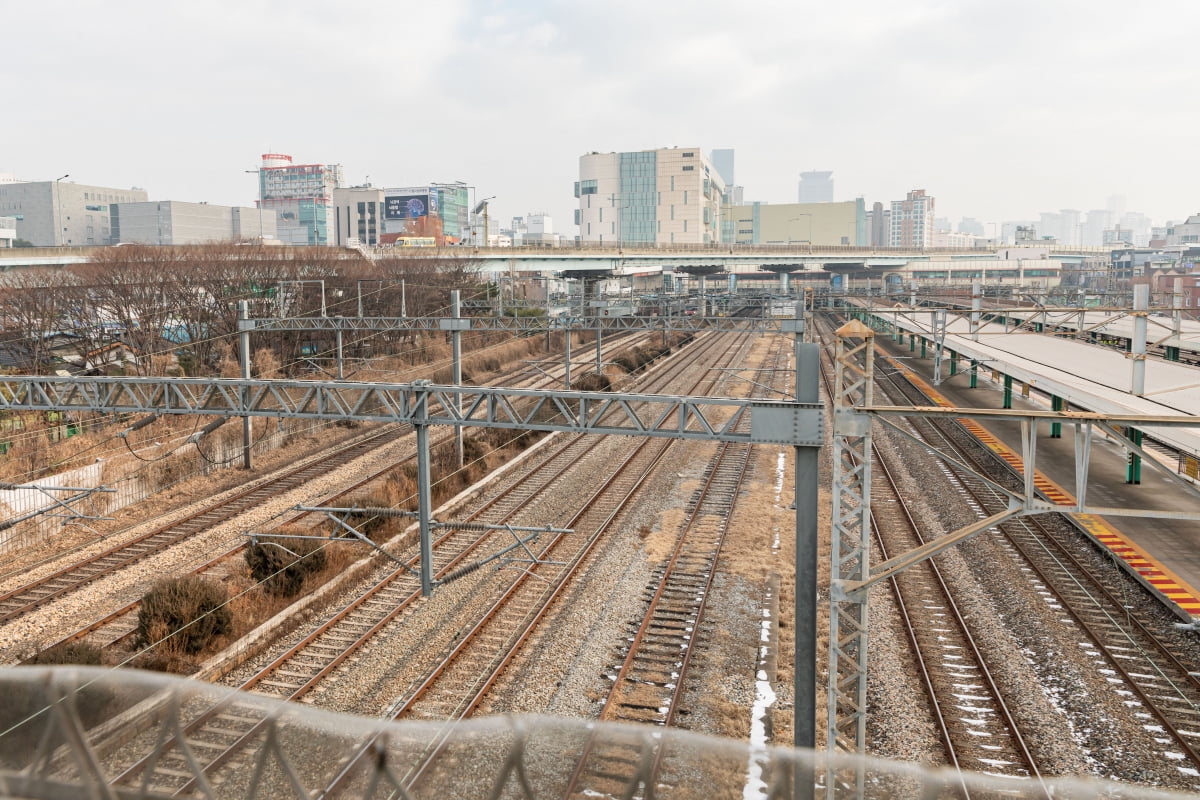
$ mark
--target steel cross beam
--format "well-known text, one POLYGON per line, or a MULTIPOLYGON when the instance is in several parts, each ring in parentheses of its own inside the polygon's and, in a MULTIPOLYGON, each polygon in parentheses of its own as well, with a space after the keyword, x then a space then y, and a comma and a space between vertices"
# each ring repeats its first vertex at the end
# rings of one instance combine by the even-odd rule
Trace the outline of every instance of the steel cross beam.
POLYGON ((247 379, 6 376, 0 379, 0 411, 50 410, 105 413, 122 412, 229 417, 248 416, 452 425, 599 434, 614 434, 819 447, 822 439, 822 404, 742 399, 436 385, 426 380, 407 383, 329 382, 247 379), (735 430, 738 415, 750 411, 750 431, 735 430))
POLYGON ((253 318, 239 321, 239 331, 259 332, 278 331, 425 331, 450 330, 500 330, 542 332, 551 329, 601 330, 607 332, 656 330, 690 332, 710 331, 723 332, 777 333, 782 331, 782 317, 753 318, 682 316, 596 316, 578 320, 572 324, 565 324, 556 318, 532 317, 479 316, 456 319, 452 317, 321 317, 253 318))

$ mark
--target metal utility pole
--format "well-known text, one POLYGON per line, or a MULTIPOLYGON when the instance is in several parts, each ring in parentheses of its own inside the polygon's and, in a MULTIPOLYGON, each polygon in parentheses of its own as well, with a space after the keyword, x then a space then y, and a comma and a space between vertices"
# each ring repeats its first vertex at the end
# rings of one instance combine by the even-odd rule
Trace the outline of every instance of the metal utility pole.
MULTIPOLYGON (((418 519, 420 562, 420 578, 422 597, 430 597, 433 591, 433 572, 431 518, 432 505, 428 409, 428 393, 421 392, 416 397, 413 412, 413 426, 416 436, 418 492, 418 519)), ((431 384, 426 380, 412 382, 415 389, 431 384)))
POLYGON ((55 200, 57 211, 55 244, 58 246, 63 246, 65 238, 63 233, 65 229, 62 216, 61 187, 61 181, 71 176, 67 173, 55 180, 55 200))
MULTIPOLYGON (((846 594, 841 585, 848 581, 863 581, 869 576, 871 463, 871 417, 858 409, 873 404, 873 329, 854 319, 836 331, 833 457, 833 485, 831 539, 832 570, 831 575, 827 748, 829 752, 863 753, 866 737, 868 612, 868 594, 846 594)), ((860 763, 853 778, 858 797, 863 795, 865 775, 860 763)), ((827 789, 831 796, 835 786, 831 775, 827 789)))
POLYGON ((943 356, 947 331, 947 313, 945 309, 938 309, 934 311, 932 323, 934 339, 933 386, 939 386, 942 381, 942 368, 943 356))
MULTIPOLYGON (((453 385, 462 386, 461 330, 456 326, 460 323, 452 322, 453 327, 452 334, 453 385)), ((461 470, 464 464, 464 454, 463 431, 462 426, 455 426, 456 463, 461 470)), ((461 316, 460 290, 451 290, 451 311, 453 320, 458 320, 461 316)), ((455 396, 455 410, 461 412, 460 398, 455 396)))
MULTIPOLYGON (((238 303, 238 319, 240 350, 241 374, 242 380, 249 380, 251 376, 251 363, 250 333, 251 325, 249 321, 248 301, 243 300, 238 303)), ((244 415, 242 419, 243 443, 243 467, 247 470, 252 469, 251 450, 251 418, 244 415)), ((249 388, 243 388, 243 404, 249 406, 249 388)))
MULTIPOLYGON (((816 749, 816 683, 818 546, 817 539, 818 479, 818 452, 817 448, 794 446, 795 566, 794 606, 795 620, 794 655, 794 747, 816 749)), ((804 342, 806 330, 803 304, 797 304, 794 321, 785 321, 785 328, 794 334, 795 398, 800 403, 819 403, 819 345, 804 342)), ((813 790, 812 774, 803 770, 797 777, 796 797, 811 797, 813 790)))

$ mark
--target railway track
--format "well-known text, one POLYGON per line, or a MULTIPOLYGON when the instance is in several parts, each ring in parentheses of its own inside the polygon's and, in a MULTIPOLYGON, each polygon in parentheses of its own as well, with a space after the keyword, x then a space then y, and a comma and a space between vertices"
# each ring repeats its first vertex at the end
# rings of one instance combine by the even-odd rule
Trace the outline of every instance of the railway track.
MULTIPOLYGON (((911 566, 890 582, 901 623, 911 647, 919 678, 931 702, 931 711, 948 764, 958 769, 1023 778, 1040 778, 1040 770, 1017 720, 1013 716, 985 658, 955 600, 955 593, 937 566, 935 558, 911 566)), ((872 477, 871 490, 872 532, 883 560, 926 544, 926 540, 914 518, 890 462, 877 447, 872 449, 872 477)), ((827 395, 833 394, 830 384, 833 365, 826 349, 822 373, 827 395)))
POLYGON ((13 620, 56 598, 81 588, 99 579, 163 551, 203 531, 225 522, 259 505, 268 499, 296 488, 373 450, 395 434, 395 427, 360 437, 330 454, 309 461, 269 480, 257 483, 216 504, 206 507, 178 521, 168 524, 0 595, 0 624, 13 620))
MULTIPOLYGON (((267 500, 287 492, 346 464, 395 438, 406 427, 391 426, 337 446, 328 453, 268 479, 258 482, 233 496, 202 509, 185 518, 160 527, 0 595, 0 625, 18 618, 56 599, 162 552, 204 531, 233 519, 267 500)), ((112 646, 129 635, 136 623, 137 602, 123 605, 82 626, 48 646, 86 639, 104 647, 112 646)), ((194 569, 192 573, 212 573, 243 549, 238 545, 194 569)), ((373 474, 356 481, 354 485, 326 499, 331 502, 376 479, 379 475, 373 474)), ((610 357, 629 347, 635 347, 643 340, 638 337, 628 337, 624 343, 614 344, 610 357)), ((547 385, 557 377, 553 372, 536 374, 533 385, 547 385)))
MULTIPOLYGON (((628 649, 613 678, 612 685, 599 716, 601 720, 668 727, 675 724, 701 625, 735 502, 740 493, 750 461, 751 449, 748 445, 722 443, 707 468, 702 485, 686 505, 686 516, 669 559, 658 568, 647 590, 644 618, 631 631, 628 649)), ((664 771, 665 753, 663 747, 647 753, 641 742, 610 737, 589 739, 573 771, 564 796, 581 798, 601 796, 628 797, 652 797, 664 771)), ((772 380, 777 383, 787 356, 786 339, 779 338, 769 357, 772 380)), ((770 394, 770 381, 754 390, 757 395, 770 394)))
MULTIPOLYGON (((295 647, 272 662, 243 684, 242 688, 299 700, 335 671, 337 667, 380 631, 402 621, 401 616, 419 596, 419 585, 410 572, 415 557, 406 565, 394 570, 361 599, 346 608, 295 647)), ((189 767, 187 753, 196 749, 178 748, 154 758, 142 760, 125 768, 115 783, 128 786, 142 780, 169 791, 189 792, 208 780, 208 774, 237 761, 238 754, 253 743, 262 723, 224 707, 217 707, 201 717, 184 731, 187 743, 201 742, 205 752, 215 751, 215 755, 205 757, 201 775, 189 767)), ((438 540, 434 549, 435 573, 441 580, 470 568, 469 555, 493 552, 501 536, 456 528, 438 540)), ((531 477, 518 482, 508 491, 526 499, 505 503, 497 501, 476 513, 479 520, 489 507, 498 515, 514 514, 529 502, 528 497, 536 485, 545 493, 561 473, 541 468, 531 477)), ((581 449, 596 446, 586 440, 600 437, 576 437, 564 444, 556 456, 563 464, 562 473, 582 457, 581 449)), ((625 469, 626 474, 639 473, 637 466, 625 469)), ((616 491, 628 495, 629 488, 616 491)), ((564 537, 553 537, 552 545, 564 537)))
MULTIPOLYGON (((1200 681, 1196 665, 1187 662, 1156 629, 1163 623, 1141 617, 1129 601, 1129 591, 1142 591, 1112 565, 1103 571, 1081 555, 1095 548, 1070 519, 1059 515, 1040 515, 1009 520, 999 525, 999 545, 1012 555, 1014 562, 1026 565, 1044 591, 1051 591, 1064 616, 1090 638, 1097 668, 1120 677, 1121 684, 1142 705, 1166 738, 1161 740, 1163 756, 1180 768, 1200 772, 1200 681)), ((1019 491, 1023 479, 1020 459, 1002 446, 982 447, 970 442, 999 442, 985 429, 969 419, 937 425, 921 419, 913 422, 922 437, 940 450, 955 454, 979 473, 975 474, 945 466, 965 502, 982 518, 1006 507, 1009 498, 978 475, 986 475, 1019 491)), ((937 392, 909 373, 903 388, 905 402, 944 403, 937 392)), ((1057 502, 1065 501, 1062 490, 1042 475, 1037 483, 1041 492, 1057 502)), ((1113 679, 1106 673, 1103 682, 1111 684, 1113 679)))

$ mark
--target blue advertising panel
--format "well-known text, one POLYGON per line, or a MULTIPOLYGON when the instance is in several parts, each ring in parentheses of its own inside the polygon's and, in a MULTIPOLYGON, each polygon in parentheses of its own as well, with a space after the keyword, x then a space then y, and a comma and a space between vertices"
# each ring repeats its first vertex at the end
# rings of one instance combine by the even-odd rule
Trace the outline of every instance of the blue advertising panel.
POLYGON ((402 195, 391 195, 385 196, 385 218, 391 220, 408 220, 437 214, 437 206, 436 195, 424 194, 406 194, 402 195))

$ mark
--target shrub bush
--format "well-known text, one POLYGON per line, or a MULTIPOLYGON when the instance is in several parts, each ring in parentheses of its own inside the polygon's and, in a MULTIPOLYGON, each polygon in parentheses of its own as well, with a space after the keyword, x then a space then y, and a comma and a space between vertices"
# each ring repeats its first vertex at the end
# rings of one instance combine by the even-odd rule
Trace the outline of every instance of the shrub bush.
POLYGON ((214 638, 230 629, 232 620, 231 613, 225 605, 227 594, 224 588, 216 582, 197 576, 188 576, 160 581, 143 597, 138 616, 137 639, 139 646, 145 646, 170 636, 166 646, 168 650, 192 654, 199 652, 214 638))
POLYGON ((102 649, 98 646, 83 642, 66 642, 41 651, 25 662, 31 665, 71 665, 98 666, 103 664, 102 655, 102 649))
POLYGON ((601 392, 611 390, 611 380, 606 376, 600 373, 592 372, 572 381, 572 389, 577 391, 590 392, 601 392))
POLYGON ((303 538, 274 536, 248 545, 245 549, 244 557, 253 578, 262 584, 269 593, 286 597, 294 596, 301 590, 305 577, 324 568, 327 559, 322 540, 303 538))

